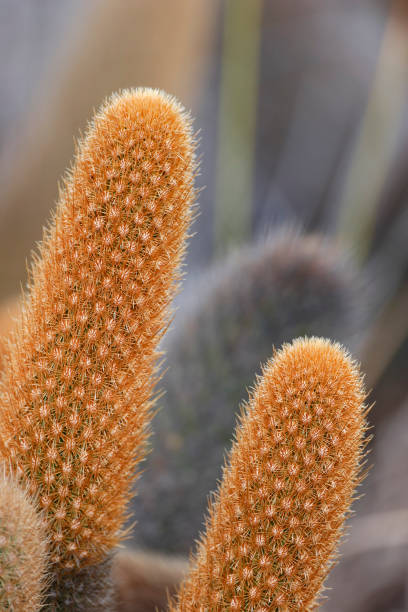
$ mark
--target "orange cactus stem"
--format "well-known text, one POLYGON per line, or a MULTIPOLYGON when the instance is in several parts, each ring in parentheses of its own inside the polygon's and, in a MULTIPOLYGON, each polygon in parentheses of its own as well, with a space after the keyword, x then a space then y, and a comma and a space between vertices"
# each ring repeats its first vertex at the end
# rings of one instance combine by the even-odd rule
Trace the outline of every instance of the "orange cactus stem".
POLYGON ((170 604, 171 612, 210 612, 225 611, 268 612, 280 610, 310 610, 315 606, 325 578, 334 561, 335 550, 345 518, 349 512, 355 489, 361 478, 361 468, 365 445, 364 434, 366 428, 363 383, 356 365, 341 346, 319 338, 304 338, 285 345, 265 367, 236 431, 236 436, 219 489, 210 505, 206 531, 202 538, 188 575, 181 587, 177 599, 170 604))
POLYGON ((156 90, 136 89, 113 95, 97 113, 77 151, 75 162, 66 180, 52 225, 46 233, 32 268, 30 290, 18 325, 4 357, 5 368, 0 387, 0 454, 9 459, 39 497, 51 530, 51 562, 68 571, 101 561, 124 536, 123 528, 137 463, 144 458, 157 372, 158 343, 170 319, 169 305, 178 284, 194 197, 195 145, 190 118, 174 99, 156 90))
POLYGON ((16 478, 7 471, 4 465, 0 467, 0 610, 13 610, 20 612, 35 612, 41 608, 43 600, 44 590, 47 585, 47 553, 48 545, 45 522, 36 510, 34 502, 19 484, 16 478))

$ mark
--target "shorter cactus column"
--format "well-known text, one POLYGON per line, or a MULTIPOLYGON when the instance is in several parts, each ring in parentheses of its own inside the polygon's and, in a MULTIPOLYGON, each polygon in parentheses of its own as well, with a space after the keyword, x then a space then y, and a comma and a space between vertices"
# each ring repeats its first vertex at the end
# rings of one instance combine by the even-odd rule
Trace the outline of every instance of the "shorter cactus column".
POLYGON ((0 466, 0 610, 9 610, 17 612, 35 612, 41 608, 42 596, 46 583, 47 540, 45 534, 45 523, 36 511, 26 492, 18 485, 16 480, 6 472, 5 468, 0 466))
POLYGON ((177 600, 170 605, 171 612, 238 610, 265 612, 275 610, 310 610, 315 606, 325 578, 334 560, 335 549, 353 498, 354 490, 360 479, 366 424, 362 380, 355 364, 341 346, 319 338, 297 340, 284 346, 266 366, 241 419, 221 484, 209 509, 206 533, 202 539, 188 577, 182 585, 177 600))

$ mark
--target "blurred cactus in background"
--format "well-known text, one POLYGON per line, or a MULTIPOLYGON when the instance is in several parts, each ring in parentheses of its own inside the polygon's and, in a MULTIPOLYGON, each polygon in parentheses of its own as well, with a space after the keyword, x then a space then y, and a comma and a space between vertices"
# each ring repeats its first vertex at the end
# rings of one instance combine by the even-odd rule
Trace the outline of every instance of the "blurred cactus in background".
POLYGON ((33 502, 27 493, 18 483, 17 479, 6 471, 3 464, 0 468, 0 611, 10 610, 16 612, 37 612, 41 607, 43 591, 47 585, 47 541, 45 521, 38 513, 33 502))
POLYGON ((363 319, 362 297, 359 292, 360 284, 350 263, 328 240, 318 236, 302 236, 283 230, 256 245, 243 249, 207 273, 192 289, 193 297, 178 317, 175 332, 170 331, 167 349, 167 369, 161 385, 165 392, 160 404, 161 409, 154 421, 154 449, 147 461, 146 472, 140 484, 140 494, 132 501, 137 519, 144 527, 135 533, 137 544, 170 552, 187 553, 201 527, 201 519, 209 492, 215 488, 225 450, 229 447, 236 411, 262 362, 268 359, 274 347, 301 335, 324 335, 349 344, 363 319))
POLYGON ((251 396, 246 410, 241 416, 219 489, 210 505, 206 528, 188 575, 170 611, 175 612, 241 610, 294 610, 305 611, 316 607, 325 577, 333 563, 335 550, 345 518, 349 513, 356 485, 360 482, 366 424, 362 378, 355 364, 341 346, 320 338, 301 339, 282 347, 267 364, 251 396))
POLYGON ((190 118, 174 99, 156 90, 139 89, 112 96, 97 114, 78 150, 74 166, 67 178, 52 227, 47 231, 33 266, 30 290, 10 341, 6 344, 1 385, 0 453, 29 484, 30 492, 38 494, 39 505, 45 511, 50 533, 53 584, 48 594, 52 609, 107 609, 108 554, 124 537, 123 527, 138 462, 144 457, 157 373, 158 343, 169 321, 169 305, 180 277, 179 266, 184 253, 193 200, 194 146, 190 118))

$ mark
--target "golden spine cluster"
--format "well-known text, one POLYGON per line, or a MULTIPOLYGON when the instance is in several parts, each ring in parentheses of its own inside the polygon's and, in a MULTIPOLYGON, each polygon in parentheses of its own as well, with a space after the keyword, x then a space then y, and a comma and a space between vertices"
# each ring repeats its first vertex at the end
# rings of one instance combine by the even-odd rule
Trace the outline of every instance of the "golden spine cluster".
POLYGON ((170 606, 171 612, 212 612, 225 611, 270 612, 274 610, 308 610, 315 606, 325 578, 334 560, 335 549, 360 476, 364 445, 365 418, 364 395, 361 376, 352 360, 340 346, 322 338, 297 339, 283 347, 266 366, 236 431, 236 437, 218 492, 210 505, 206 532, 203 536, 188 576, 182 585, 177 598, 170 606))
POLYGON ((19 475, 27 481, 45 513, 51 535, 51 562, 68 571, 99 562, 120 541, 136 467, 144 454, 155 384, 159 340, 169 321, 169 305, 177 285, 194 200, 194 142, 190 119, 174 99, 157 91, 142 89, 126 91, 109 99, 95 117, 77 151, 75 162, 66 180, 53 222, 46 233, 31 273, 30 290, 19 322, 4 355, 4 371, 0 388, 0 454, 12 463, 19 475))

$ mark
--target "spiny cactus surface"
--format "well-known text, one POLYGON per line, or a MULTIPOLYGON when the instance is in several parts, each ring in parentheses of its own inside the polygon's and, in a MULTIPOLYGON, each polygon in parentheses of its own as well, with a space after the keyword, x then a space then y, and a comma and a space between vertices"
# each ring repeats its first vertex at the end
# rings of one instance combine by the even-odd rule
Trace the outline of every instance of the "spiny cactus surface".
POLYGON ((359 479, 364 443, 365 419, 364 394, 361 377, 355 364, 341 346, 322 339, 297 339, 283 347, 266 366, 236 430, 236 436, 218 492, 210 505, 206 532, 203 536, 188 576, 180 590, 177 601, 170 606, 171 612, 214 612, 230 610, 257 612, 313 609, 325 577, 333 562, 335 549, 359 479))
POLYGON ((319 236, 303 236, 287 230, 282 230, 259 244, 242 250, 207 274, 197 286, 195 299, 176 320, 175 329, 169 332, 166 364, 168 368, 161 385, 166 393, 160 401, 160 410, 155 418, 153 451, 149 457, 138 495, 132 502, 136 517, 144 529, 134 531, 138 544, 146 547, 188 554, 192 542, 198 535, 209 492, 216 488, 225 451, 229 447, 237 409, 259 366, 269 358, 274 347, 301 335, 326 335, 336 340, 344 341, 352 336, 362 317, 356 277, 352 265, 330 242, 319 236))
POLYGON ((177 284, 193 202, 194 148, 190 119, 174 99, 157 91, 142 89, 126 91, 109 99, 95 117, 77 151, 75 162, 63 188, 54 221, 46 234, 32 269, 30 289, 19 323, 4 358, 4 371, 0 391, 0 453, 10 460, 38 497, 46 515, 51 535, 51 561, 57 567, 72 571, 101 561, 123 536, 122 528, 138 461, 143 458, 156 376, 157 344, 169 319, 169 304, 177 284))
POLYGON ((46 571, 47 563, 47 543, 45 522, 38 514, 26 491, 19 485, 16 479, 7 472, 4 466, 0 466, 0 610, 9 610, 17 612, 35 612, 41 608, 43 593, 47 583, 46 571))

